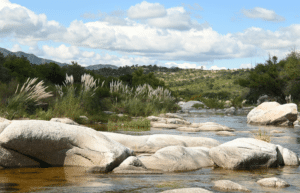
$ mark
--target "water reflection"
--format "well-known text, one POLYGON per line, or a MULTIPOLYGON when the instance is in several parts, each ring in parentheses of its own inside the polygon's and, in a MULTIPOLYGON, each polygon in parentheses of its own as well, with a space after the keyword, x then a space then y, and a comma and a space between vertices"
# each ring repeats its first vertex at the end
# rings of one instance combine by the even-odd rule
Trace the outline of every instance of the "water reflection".
MULTIPOLYGON (((213 188, 213 181, 227 179, 245 186, 253 192, 300 192, 300 186, 299 182, 300 174, 300 167, 292 167, 286 166, 280 168, 260 169, 247 171, 245 170, 226 170, 216 167, 217 168, 209 167, 194 171, 186 172, 167 173, 159 175, 151 174, 139 175, 137 174, 125 175, 109 173, 110 174, 95 174, 87 173, 85 167, 44 168, 0 169, 0 192, 161 192, 165 190, 178 188, 199 187, 216 192, 213 188), (256 183, 259 179, 268 177, 278 177, 288 182, 292 186, 282 189, 264 188, 256 183)), ((151 131, 138 132, 126 131, 118 131, 122 133, 137 135, 162 134, 168 134, 192 136, 202 136, 216 139, 222 143, 241 137, 253 137, 253 132, 259 129, 270 131, 274 130, 283 131, 283 133, 272 133, 271 143, 279 144, 295 152, 300 156, 300 129, 268 126, 258 126, 248 125, 246 116, 207 115, 190 114, 186 119, 191 122, 197 123, 204 122, 215 122, 235 129, 236 136, 220 136, 213 132, 183 132, 172 129, 163 129, 151 128, 151 131)))

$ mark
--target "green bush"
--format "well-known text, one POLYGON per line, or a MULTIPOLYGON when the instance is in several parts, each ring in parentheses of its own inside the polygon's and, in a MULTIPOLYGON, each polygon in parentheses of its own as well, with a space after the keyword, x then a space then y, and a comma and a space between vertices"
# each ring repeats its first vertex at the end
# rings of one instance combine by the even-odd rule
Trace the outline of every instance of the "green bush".
POLYGON ((236 108, 242 108, 242 104, 243 98, 240 96, 235 97, 232 101, 231 99, 232 106, 234 106, 236 108))

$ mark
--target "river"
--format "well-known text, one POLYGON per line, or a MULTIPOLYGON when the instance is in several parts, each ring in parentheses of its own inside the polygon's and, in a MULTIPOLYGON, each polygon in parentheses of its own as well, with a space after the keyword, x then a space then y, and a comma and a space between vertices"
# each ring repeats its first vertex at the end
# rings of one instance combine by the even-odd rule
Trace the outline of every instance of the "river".
MULTIPOLYGON (((178 188, 199 187, 215 192, 219 192, 211 188, 213 184, 212 182, 216 180, 230 180, 245 186, 253 192, 300 192, 300 167, 296 167, 284 166, 286 167, 267 169, 260 169, 248 171, 244 170, 235 171, 211 167, 189 172, 179 172, 173 173, 136 175, 108 174, 96 174, 86 173, 84 168, 78 167, 36 168, 6 169, 0 170, 0 191, 3 192, 150 192, 160 192, 167 190, 178 188), (283 189, 267 188, 262 187, 256 183, 260 178, 277 177, 288 182, 291 186, 283 189)), ((273 133, 271 139, 271 143, 275 144, 279 144, 291 150, 300 155, 300 129, 285 127, 261 126, 254 126, 246 124, 247 118, 245 115, 241 116, 229 116, 210 114, 199 114, 200 111, 193 111, 189 114, 177 114, 184 116, 185 119, 193 123, 208 122, 215 122, 229 127, 235 129, 236 136, 220 136, 215 134, 215 132, 184 132, 167 129, 157 129, 151 128, 151 131, 139 132, 119 132, 121 133, 134 135, 167 134, 209 137, 217 140, 222 143, 241 137, 253 137, 253 131, 260 129, 268 132, 272 130, 284 131, 282 133, 273 133)))

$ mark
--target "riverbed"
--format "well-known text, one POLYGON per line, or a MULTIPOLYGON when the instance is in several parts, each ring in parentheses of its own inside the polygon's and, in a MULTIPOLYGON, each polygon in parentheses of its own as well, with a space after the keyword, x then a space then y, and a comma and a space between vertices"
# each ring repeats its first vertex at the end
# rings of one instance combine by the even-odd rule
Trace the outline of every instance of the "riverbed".
MULTIPOLYGON (((242 170, 236 171, 210 167, 194 171, 146 175, 134 174, 127 175, 115 174, 96 174, 86 173, 84 168, 78 167, 36 168, 8 169, 0 169, 0 191, 3 192, 161 192, 165 190, 193 187, 200 187, 215 192, 220 192, 213 189, 213 181, 220 180, 230 180, 245 186, 253 192, 300 192, 300 167, 285 166, 280 168, 260 169, 248 171, 242 170), (260 178, 276 177, 284 180, 292 186, 282 189, 266 188, 262 187, 256 183, 260 178)), ((209 137, 217 140, 222 143, 241 137, 253 137, 255 131, 260 129, 269 133, 273 130, 281 131, 284 133, 272 133, 271 143, 281 145, 291 150, 300 155, 300 129, 289 127, 259 126, 248 125, 246 115, 240 116, 231 116, 211 114, 199 114, 201 111, 194 110, 187 114, 179 114, 192 123, 209 122, 215 122, 229 127, 235 129, 234 136, 222 136, 218 135, 214 132, 183 132, 172 129, 161 129, 153 128, 149 131, 138 132, 122 131, 118 131, 121 133, 135 135, 166 134, 209 137)))

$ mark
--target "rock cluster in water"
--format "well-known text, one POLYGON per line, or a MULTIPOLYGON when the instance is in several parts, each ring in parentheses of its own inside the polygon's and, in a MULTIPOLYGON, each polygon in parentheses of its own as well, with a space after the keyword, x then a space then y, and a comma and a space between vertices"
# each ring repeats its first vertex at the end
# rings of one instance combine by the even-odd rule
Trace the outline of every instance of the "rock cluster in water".
MULTIPOLYGON (((107 132, 101 132, 81 125, 67 118, 54 118, 49 121, 37 120, 9 120, 0 118, 0 166, 4 168, 29 167, 80 166, 87 167, 89 172, 109 172, 126 174, 131 173, 158 173, 196 170, 205 167, 221 167, 225 169, 246 169, 265 168, 283 166, 299 166, 299 158, 297 154, 284 147, 259 140, 251 138, 238 138, 222 144, 214 139, 203 137, 193 137, 177 135, 159 134, 138 136, 107 132)), ((159 117, 153 116, 146 117, 151 122, 151 127, 162 128, 176 129, 183 132, 194 132, 205 131, 234 133, 234 129, 212 122, 192 124, 176 114, 169 113, 161 114, 159 117)), ((215 186, 220 188, 221 184, 229 184, 228 187, 243 188, 233 183, 226 182, 218 182, 215 186)), ((278 179, 271 179, 271 182, 265 182, 265 184, 285 184, 278 179)), ((293 111, 287 110, 283 112, 291 112, 286 117, 292 117, 293 111)), ((168 192, 178 192, 191 191, 182 189, 168 192)), ((199 191, 206 192, 209 190, 199 189, 199 191)), ((289 105, 290 110, 294 108, 293 105, 289 105)), ((264 103, 262 105, 273 106, 264 103)), ((252 114, 259 116, 256 112, 252 114)))

